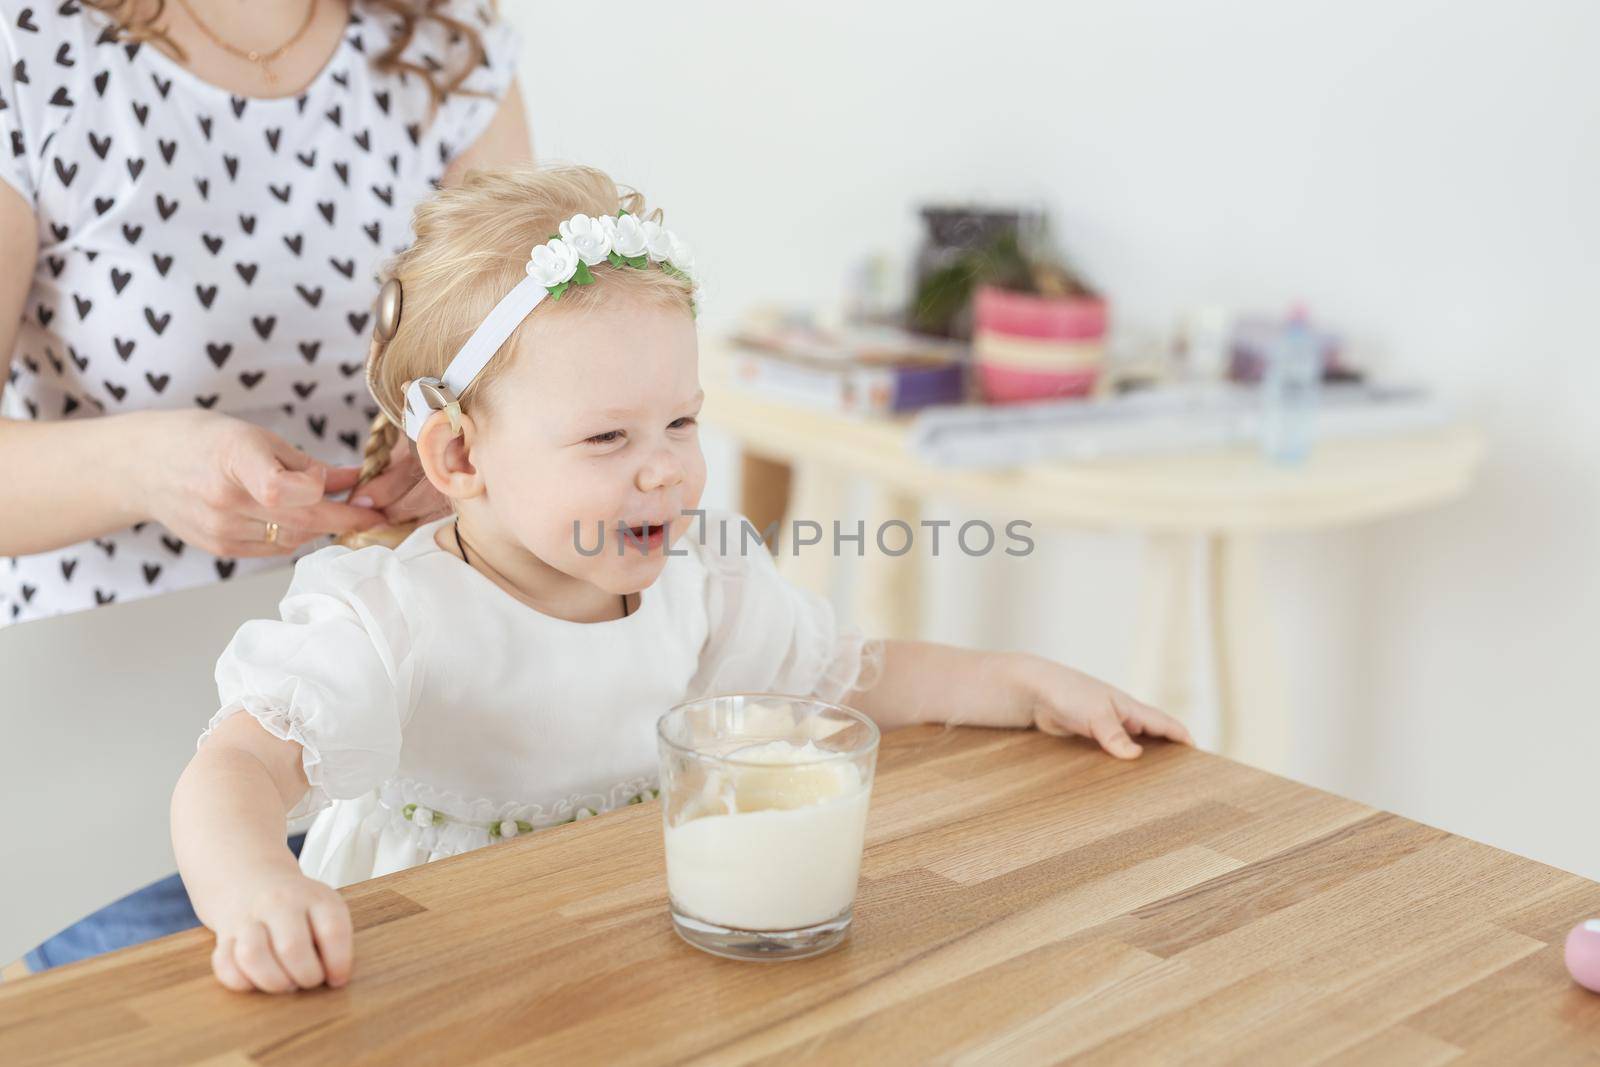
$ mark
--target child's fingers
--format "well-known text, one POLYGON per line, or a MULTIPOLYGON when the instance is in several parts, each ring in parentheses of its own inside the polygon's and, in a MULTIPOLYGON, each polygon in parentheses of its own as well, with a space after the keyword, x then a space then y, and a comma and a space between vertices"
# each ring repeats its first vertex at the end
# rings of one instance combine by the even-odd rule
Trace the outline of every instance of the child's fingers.
POLYGON ((353 957, 353 928, 348 908, 341 899, 314 903, 310 910, 311 927, 329 985, 336 988, 347 984, 351 976, 353 957))
POLYGON ((1154 737, 1159 737, 1186 744, 1193 744, 1187 728, 1178 720, 1154 707, 1136 699, 1117 689, 1113 697, 1113 703, 1126 730, 1133 735, 1147 734, 1154 737))
POLYGON ((1142 751, 1141 747, 1135 743, 1126 731, 1116 710, 1109 706, 1092 716, 1088 722, 1093 737, 1109 753, 1119 758, 1126 759, 1136 758, 1142 751))
POLYGON ((254 987, 267 992, 287 992, 295 989, 295 984, 285 971, 273 952, 267 928, 258 921, 244 927, 237 935, 233 948, 233 957, 239 969, 250 981, 254 987))
POLYGON ((1161 715, 1161 721, 1157 731, 1163 736, 1173 741, 1187 745, 1194 745, 1192 736, 1185 725, 1174 718, 1163 713, 1157 713, 1161 715))
POLYGON ((307 914, 299 909, 272 915, 268 922, 273 951, 284 970, 301 989, 309 989, 322 985, 325 977, 323 968, 315 948, 307 914))
POLYGON ((234 938, 218 937, 211 959, 213 970, 219 982, 225 987, 234 992, 250 992, 254 987, 250 979, 243 974, 234 959, 234 938))
POLYGON ((1192 745, 1193 741, 1189 731, 1180 721, 1160 710, 1133 700, 1134 709, 1129 721, 1137 722, 1142 730, 1152 735, 1165 738, 1179 743, 1192 745))

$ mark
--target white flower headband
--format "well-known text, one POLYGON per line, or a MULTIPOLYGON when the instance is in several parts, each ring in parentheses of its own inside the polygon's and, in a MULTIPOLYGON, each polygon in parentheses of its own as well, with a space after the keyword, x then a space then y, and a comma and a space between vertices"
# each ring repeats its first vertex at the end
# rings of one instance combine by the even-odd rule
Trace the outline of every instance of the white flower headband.
MULTIPOLYGON (((653 262, 668 274, 692 280, 693 256, 687 244, 658 223, 620 210, 616 216, 591 217, 580 213, 560 224, 559 234, 532 249, 526 268, 526 278, 504 296, 454 357, 441 378, 423 377, 415 380, 406 388, 405 432, 415 441, 432 411, 446 411, 453 433, 459 433, 459 398, 517 326, 546 297, 556 300, 573 285, 590 285, 596 280, 589 268, 604 262, 646 270, 653 262)), ((378 340, 388 342, 397 330, 401 305, 399 280, 390 278, 380 296, 377 332, 378 340)), ((699 304, 698 289, 693 302, 699 304)))

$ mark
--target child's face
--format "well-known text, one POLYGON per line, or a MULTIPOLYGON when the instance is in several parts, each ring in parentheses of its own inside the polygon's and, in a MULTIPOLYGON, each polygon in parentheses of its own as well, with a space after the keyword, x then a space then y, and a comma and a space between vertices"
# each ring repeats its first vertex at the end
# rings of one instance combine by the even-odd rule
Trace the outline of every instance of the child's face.
POLYGON ((471 450, 471 462, 483 478, 483 498, 502 534, 516 540, 546 565, 612 593, 638 592, 656 580, 666 560, 664 552, 695 520, 682 512, 698 507, 706 479, 697 421, 703 396, 698 380, 696 329, 687 311, 631 305, 625 299, 591 310, 569 313, 547 308, 530 322, 511 366, 488 393, 488 418, 471 450), (643 544, 625 538, 626 529, 662 525, 643 544))

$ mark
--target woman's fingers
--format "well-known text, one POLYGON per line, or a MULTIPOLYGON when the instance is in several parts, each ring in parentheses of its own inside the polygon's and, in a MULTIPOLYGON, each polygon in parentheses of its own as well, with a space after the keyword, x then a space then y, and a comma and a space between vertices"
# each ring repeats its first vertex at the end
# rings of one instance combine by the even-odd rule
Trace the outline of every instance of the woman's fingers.
POLYGON ((382 511, 331 501, 324 501, 313 506, 286 513, 276 521, 293 528, 307 539, 326 534, 342 534, 371 528, 386 523, 382 511))
POLYGON ((324 487, 324 495, 329 495, 348 492, 353 488, 359 480, 362 467, 356 466, 332 467, 326 469, 324 487))
POLYGON ((290 513, 280 513, 279 528, 276 538, 268 540, 268 524, 272 519, 248 514, 236 514, 222 518, 216 522, 215 529, 219 555, 229 558, 251 558, 283 555, 292 551, 312 536, 309 532, 287 524, 290 513))
POLYGON ((367 529, 384 523, 382 514, 376 511, 331 501, 325 501, 310 507, 276 510, 252 509, 221 522, 221 536, 230 549, 238 547, 244 550, 241 554, 268 555, 290 550, 318 537, 367 529), (268 525, 275 521, 279 527, 275 540, 268 541, 268 525))
POLYGON ((235 942, 233 938, 219 936, 213 951, 211 960, 214 973, 223 986, 235 992, 247 992, 254 988, 249 978, 241 971, 234 958, 234 950, 235 942))
POLYGON ((358 501, 383 511, 387 522, 394 525, 426 520, 445 514, 449 509, 449 501, 428 482, 412 443, 403 438, 395 447, 383 472, 357 489, 351 503, 358 501))
POLYGON ((314 902, 309 911, 311 927, 329 986, 336 988, 346 985, 351 977, 353 961, 353 929, 348 907, 341 898, 314 902))
POLYGON ((378 475, 360 486, 352 500, 360 499, 370 501, 369 506, 379 509, 386 509, 405 495, 422 475, 419 465, 393 462, 378 475))
POLYGON ((387 463, 382 472, 360 487, 356 498, 371 502, 367 505, 383 510, 387 510, 413 488, 424 477, 421 465, 412 442, 406 437, 401 437, 395 444, 389 454, 387 463))
POLYGON ((394 505, 386 509, 385 514, 389 522, 396 525, 409 522, 419 522, 442 516, 450 511, 450 501, 425 478, 418 482, 394 505))
POLYGON ((255 988, 268 992, 287 992, 297 987, 295 983, 284 970, 273 951, 268 930, 261 922, 254 922, 245 926, 237 933, 233 945, 233 959, 239 969, 255 988))
POLYGON ((269 432, 252 427, 237 436, 237 445, 224 460, 226 472, 261 506, 272 509, 306 506, 320 501, 324 494, 325 466, 269 432))
POLYGON ((308 989, 322 985, 326 976, 315 945, 307 912, 297 909, 275 913, 267 922, 273 951, 283 969, 299 988, 308 989))

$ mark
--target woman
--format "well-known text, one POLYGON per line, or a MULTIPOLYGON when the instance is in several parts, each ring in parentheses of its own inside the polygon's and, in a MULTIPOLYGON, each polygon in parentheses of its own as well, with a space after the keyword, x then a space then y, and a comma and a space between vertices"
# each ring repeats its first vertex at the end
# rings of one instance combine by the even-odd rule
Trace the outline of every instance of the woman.
POLYGON ((471 166, 529 160, 531 147, 515 77, 517 35, 487 7, 465 0, 83 0, 38 4, 0 0, 0 360, 0 555, 0 625, 202 584, 274 566, 318 546, 321 537, 430 515, 439 505, 411 462, 367 485, 347 504, 327 499, 354 487, 366 428, 375 414, 361 376, 378 264, 408 242, 411 205, 435 183, 448 183, 471 166))
MULTIPOLYGON (((436 183, 449 183, 470 167, 530 160, 532 152, 514 72, 517 36, 490 11, 464 0, 58 0, 0 0, 0 361, 0 526, 0 626, 278 567, 330 534, 429 516, 440 504, 412 462, 363 485, 350 504, 325 499, 352 489, 372 416, 362 374, 379 263, 408 242, 411 206, 436 183)), ((176 876, 123 899, 47 941, 10 973, 60 964, 196 924, 176 876)))

